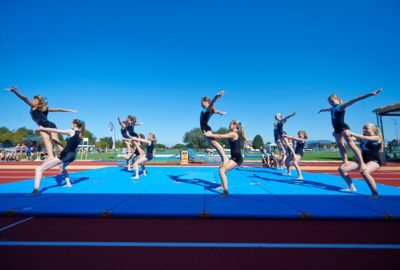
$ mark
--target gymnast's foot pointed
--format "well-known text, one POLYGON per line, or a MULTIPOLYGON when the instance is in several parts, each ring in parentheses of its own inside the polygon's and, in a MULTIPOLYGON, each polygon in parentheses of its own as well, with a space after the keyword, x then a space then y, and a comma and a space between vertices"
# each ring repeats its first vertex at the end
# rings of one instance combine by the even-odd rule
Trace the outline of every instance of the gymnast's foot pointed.
POLYGON ((222 184, 221 186, 220 186, 214 189, 218 190, 222 190, 223 188, 222 184))
POLYGON ((69 183, 66 183, 68 184, 61 186, 64 187, 71 187, 73 186, 69 183))
POLYGON ((372 195, 368 197, 371 199, 378 199, 381 197, 377 194, 372 194, 372 195))
POLYGON ((136 177, 132 177, 131 179, 139 179, 139 176, 134 176, 136 177))
POLYGON ((34 190, 33 192, 29 194, 23 195, 23 197, 29 197, 38 196, 39 194, 38 190, 34 190))
POLYGON ((305 179, 301 176, 300 176, 296 179, 298 180, 302 180, 305 179))
POLYGON ((146 170, 145 172, 144 170, 142 175, 144 176, 147 176, 146 170))
POLYGON ((229 197, 229 195, 228 191, 224 191, 221 195, 217 196, 217 198, 225 198, 229 197))

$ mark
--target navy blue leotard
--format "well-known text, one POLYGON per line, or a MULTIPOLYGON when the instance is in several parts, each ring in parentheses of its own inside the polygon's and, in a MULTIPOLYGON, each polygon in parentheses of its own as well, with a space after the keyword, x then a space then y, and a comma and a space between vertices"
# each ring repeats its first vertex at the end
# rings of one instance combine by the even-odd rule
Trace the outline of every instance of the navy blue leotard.
POLYGON ((210 126, 208 124, 209 119, 210 119, 213 113, 211 109, 211 111, 207 111, 207 108, 203 108, 202 112, 201 110, 200 121, 200 125, 202 132, 210 131, 212 130, 210 126))
POLYGON ((305 144, 305 142, 303 143, 299 141, 296 141, 296 145, 295 154, 300 155, 301 157, 303 156, 303 152, 305 144))
POLYGON ((285 123, 282 123, 282 120, 280 120, 277 122, 276 131, 276 132, 278 136, 278 138, 282 136, 284 134, 288 134, 284 131, 283 130, 283 124, 285 123))
POLYGON ((146 145, 147 147, 147 152, 146 157, 148 160, 149 161, 153 159, 154 142, 154 140, 153 142, 152 140, 150 145, 146 145))
POLYGON ((350 130, 350 128, 344 121, 345 111, 340 109, 342 104, 339 104, 331 109, 331 114, 332 124, 334 128, 334 133, 338 133, 339 134, 345 130, 347 129, 350 130))
POLYGON ((275 126, 273 132, 275 141, 278 141, 279 139, 277 126, 276 128, 275 126))
POLYGON ((66 146, 62 152, 60 154, 59 159, 65 163, 69 163, 76 159, 76 150, 78 146, 81 141, 80 135, 80 131, 75 131, 75 135, 69 138, 69 139, 66 146))
POLYGON ((31 109, 30 113, 33 120, 35 122, 40 126, 50 128, 57 128, 55 124, 47 120, 48 110, 50 108, 48 108, 43 112, 37 108, 38 109, 33 110, 31 109))
POLYGON ((127 127, 123 128, 121 128, 121 134, 123 138, 130 139, 130 136, 129 138, 127 127))
POLYGON ((137 133, 135 133, 134 128, 135 124, 133 123, 129 124, 128 123, 126 128, 128 132, 131 137, 139 137, 137 133))
POLYGON ((231 160, 235 161, 239 167, 243 162, 243 157, 241 151, 241 141, 240 137, 239 132, 237 132, 238 136, 238 139, 236 140, 230 139, 228 140, 230 149, 231 151, 231 160))
POLYGON ((362 152, 362 156, 364 163, 368 163, 369 161, 373 161, 377 163, 381 166, 382 162, 379 156, 379 152, 382 144, 374 141, 366 140, 362 140, 360 144, 360 145, 362 152))

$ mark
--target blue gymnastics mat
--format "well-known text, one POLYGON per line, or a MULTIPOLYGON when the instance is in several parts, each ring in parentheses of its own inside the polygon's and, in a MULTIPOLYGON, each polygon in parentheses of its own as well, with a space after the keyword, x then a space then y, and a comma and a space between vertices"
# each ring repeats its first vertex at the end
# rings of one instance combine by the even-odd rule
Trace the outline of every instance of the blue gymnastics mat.
POLYGON ((28 216, 119 217, 184 218, 226 218, 259 219, 308 219, 331 220, 374 220, 395 219, 400 217, 400 188, 377 184, 381 199, 369 199, 370 191, 366 183, 360 180, 353 180, 358 192, 341 192, 346 186, 342 177, 320 173, 303 173, 304 180, 296 180, 297 172, 292 170, 293 177, 282 175, 282 171, 275 168, 254 168, 250 167, 238 168, 228 172, 230 198, 216 198, 222 191, 214 189, 221 183, 217 167, 164 167, 148 166, 146 176, 142 176, 138 179, 130 179, 134 175, 122 167, 109 167, 73 173, 69 173, 73 187, 63 188, 64 180, 61 175, 43 178, 39 197, 21 197, 33 190, 33 180, 9 183, 0 185, 0 215, 28 216))

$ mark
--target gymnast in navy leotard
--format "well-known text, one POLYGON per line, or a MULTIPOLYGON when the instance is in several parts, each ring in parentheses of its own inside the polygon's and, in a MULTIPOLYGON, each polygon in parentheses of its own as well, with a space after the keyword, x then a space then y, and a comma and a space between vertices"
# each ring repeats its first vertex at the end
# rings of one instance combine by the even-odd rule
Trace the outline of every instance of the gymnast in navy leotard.
POLYGON ((265 167, 270 167, 270 156, 267 151, 267 149, 263 148, 261 153, 262 159, 262 166, 265 167))
POLYGON ((206 132, 205 135, 210 138, 218 140, 221 139, 228 139, 231 152, 231 159, 224 165, 219 169, 219 173, 221 178, 222 185, 216 189, 223 189, 223 193, 217 197, 223 198, 224 197, 229 197, 228 186, 228 180, 226 174, 229 171, 242 164, 243 162, 243 156, 241 152, 241 137, 245 141, 246 139, 243 125, 240 121, 232 120, 229 126, 230 133, 224 134, 213 134, 210 132, 206 132))
MULTIPOLYGON (((31 107, 30 113, 33 121, 40 126, 50 128, 56 128, 56 125, 47 119, 48 112, 78 112, 75 110, 64 109, 58 108, 51 108, 47 107, 47 98, 40 95, 34 96, 32 102, 25 96, 19 93, 17 87, 12 86, 11 89, 4 89, 10 91, 14 93, 21 99, 31 107)), ((48 153, 48 158, 46 162, 54 158, 53 149, 53 145, 51 140, 55 143, 60 151, 63 151, 63 146, 59 140, 57 133, 49 133, 44 131, 40 131, 40 133, 48 153)))
MULTIPOLYGON (((211 132, 212 130, 208 123, 210 119, 213 114, 219 114, 223 115, 227 113, 226 112, 222 112, 218 110, 215 110, 214 106, 217 99, 223 96, 224 95, 224 91, 222 91, 216 95, 212 101, 209 97, 205 97, 201 99, 201 103, 202 109, 200 116, 200 128, 204 135, 205 132, 211 132)), ((223 148, 216 140, 209 137, 205 136, 206 140, 216 149, 221 158, 221 166, 222 166, 228 162, 228 160, 225 154, 225 152, 223 148)))
POLYGON ((372 194, 369 198, 379 198, 375 181, 371 174, 373 172, 381 168, 382 162, 380 157, 379 152, 383 150, 383 141, 380 129, 373 124, 366 124, 363 128, 363 135, 353 133, 348 130, 346 136, 353 136, 356 140, 360 142, 360 146, 362 151, 362 157, 363 161, 366 165, 366 169, 362 172, 361 169, 360 162, 351 162, 344 164, 339 168, 339 172, 349 186, 350 187, 342 191, 356 191, 354 184, 348 173, 348 172, 352 171, 359 170, 361 174, 371 190, 372 194))
MULTIPOLYGON (((139 138, 139 135, 135 132, 134 127, 143 124, 143 122, 139 123, 137 123, 136 117, 131 115, 129 115, 125 121, 127 125, 127 129, 129 134, 131 137, 132 138, 139 138)), ((137 149, 139 149, 140 155, 144 155, 144 151, 140 148, 140 143, 138 143, 138 142, 134 140, 132 141, 137 149)))
POLYGON ((334 130, 333 135, 334 136, 341 154, 344 165, 349 162, 346 151, 344 145, 345 140, 349 146, 352 150, 360 162, 361 170, 365 170, 365 164, 363 161, 361 153, 350 136, 346 136, 345 134, 350 131, 350 127, 345 123, 344 118, 346 109, 350 106, 356 102, 372 96, 377 95, 383 90, 381 89, 356 98, 347 102, 343 102, 337 95, 332 95, 327 99, 332 107, 323 109, 318 112, 331 112, 331 119, 334 130))
POLYGON ((307 140, 308 136, 304 130, 302 130, 298 132, 298 138, 292 136, 284 135, 283 136, 291 140, 296 142, 295 155, 291 153, 287 158, 285 164, 287 168, 287 169, 286 175, 291 175, 290 164, 293 160, 293 163, 298 173, 298 178, 296 179, 303 179, 302 174, 300 167, 298 163, 301 159, 303 157, 303 153, 305 145, 305 140, 307 140))
MULTIPOLYGON (((137 142, 144 143, 145 143, 147 147, 147 153, 145 156, 141 155, 140 157, 133 165, 135 172, 135 176, 130 179, 138 179, 139 177, 139 170, 138 165, 141 165, 153 159, 154 151, 154 147, 157 143, 157 139, 154 133, 150 133, 148 134, 148 138, 147 140, 139 138, 133 138, 131 139, 137 142)), ((146 172, 144 170, 142 175, 146 176, 146 172)))
POLYGON ((283 126, 289 118, 293 117, 296 113, 295 112, 290 115, 284 118, 283 119, 281 113, 275 114, 276 124, 273 125, 276 127, 276 132, 274 128, 274 130, 276 133, 278 137, 281 144, 282 144, 280 150, 280 155, 278 160, 279 166, 280 164, 280 169, 283 169, 283 164, 285 164, 286 157, 288 152, 294 152, 293 148, 289 143, 288 139, 282 136, 287 133, 283 130, 283 126))
POLYGON ((121 122, 119 117, 118 115, 117 119, 121 127, 121 131, 122 139, 126 145, 127 147, 127 151, 125 155, 125 157, 127 164, 127 168, 129 172, 130 170, 130 162, 131 158, 133 155, 133 150, 131 144, 131 138, 128 133, 128 126, 127 121, 125 121, 121 122))
POLYGON ((44 163, 40 166, 35 169, 35 177, 34 188, 33 192, 23 196, 38 196, 39 194, 40 183, 41 183, 43 172, 56 166, 58 166, 64 177, 66 181, 66 185, 64 187, 72 187, 66 168, 71 162, 75 160, 76 156, 76 151, 80 142, 84 136, 85 132, 85 124, 83 120, 76 119, 71 122, 71 130, 60 130, 53 128, 38 127, 38 130, 52 133, 68 135, 70 137, 65 148, 61 152, 59 156, 52 159, 44 163))

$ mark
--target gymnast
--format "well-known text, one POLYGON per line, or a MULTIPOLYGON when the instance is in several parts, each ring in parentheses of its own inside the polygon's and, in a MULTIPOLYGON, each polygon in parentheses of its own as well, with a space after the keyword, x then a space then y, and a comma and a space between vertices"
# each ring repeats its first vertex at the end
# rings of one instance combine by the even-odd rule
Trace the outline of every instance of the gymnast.
POLYGON ((277 121, 276 128, 276 132, 280 141, 281 141, 284 150, 282 154, 282 151, 279 158, 280 162, 280 169, 283 169, 283 164, 285 164, 287 153, 287 152, 292 151, 290 152, 294 153, 293 147, 290 145, 288 139, 284 138, 283 135, 287 133, 283 130, 283 126, 289 118, 295 116, 295 112, 290 115, 284 118, 281 117, 283 116, 279 113, 275 114, 275 118, 277 121))
POLYGON ((301 159, 303 156, 303 152, 305 144, 305 140, 309 138, 308 137, 305 131, 302 130, 298 132, 298 138, 293 137, 285 134, 283 136, 288 139, 296 142, 295 155, 292 154, 294 153, 290 153, 286 160, 286 163, 287 171, 286 175, 291 175, 290 164, 291 160, 292 161, 299 175, 297 179, 301 180, 302 179, 303 179, 301 170, 298 164, 298 163, 301 159))
MULTIPOLYGON (((148 140, 144 140, 144 134, 142 138, 132 137, 131 140, 136 141, 139 145, 139 141, 141 143, 146 143, 147 149, 147 153, 144 157, 142 154, 138 160, 134 162, 133 167, 135 171, 135 176, 130 179, 139 179, 139 170, 138 165, 142 165, 147 162, 152 160, 154 156, 154 145, 157 144, 157 140, 155 134, 153 133, 149 133, 148 136, 148 140)), ((143 165, 142 167, 144 177, 145 176, 147 175, 143 165)), ((137 149, 139 152, 144 150, 137 149)))
MULTIPOLYGON (((71 112, 75 113, 78 111, 74 110, 55 108, 50 108, 46 106, 48 102, 46 97, 39 95, 34 96, 31 102, 27 97, 23 95, 18 92, 17 87, 12 86, 11 89, 5 89, 6 91, 10 91, 14 93, 21 99, 31 107, 30 113, 33 120, 40 126, 55 129, 57 128, 55 124, 47 120, 48 112, 71 112)), ((53 146, 50 137, 57 146, 61 152, 64 148, 60 141, 56 132, 50 133, 44 130, 39 130, 40 134, 47 150, 48 156, 47 160, 44 162, 47 162, 54 158, 53 150, 53 146)))
POLYGON ((230 133, 224 134, 212 134, 211 130, 204 134, 211 139, 215 140, 224 139, 228 139, 229 145, 231 152, 231 159, 224 165, 219 169, 219 173, 222 181, 222 185, 215 189, 223 189, 223 193, 217 197, 220 198, 229 197, 228 186, 228 180, 226 174, 229 171, 242 164, 243 162, 243 157, 241 151, 241 136, 244 141, 246 140, 244 128, 243 123, 236 120, 232 120, 229 126, 230 133))
POLYGON ((263 147, 261 155, 262 157, 262 166, 265 167, 271 167, 270 162, 270 155, 268 154, 266 149, 264 148, 263 147))
POLYGON ((353 139, 349 136, 346 135, 351 128, 344 122, 344 118, 346 110, 346 108, 358 101, 365 99, 369 97, 378 95, 383 89, 378 90, 356 98, 347 102, 343 102, 336 94, 332 95, 327 99, 332 107, 328 108, 322 109, 318 112, 324 112, 331 111, 331 117, 332 123, 334 130, 333 135, 337 143, 344 164, 349 163, 348 159, 344 144, 344 140, 345 140, 356 156, 360 163, 360 170, 363 171, 366 169, 366 165, 363 161, 360 151, 354 143, 353 139))
POLYGON ((84 137, 85 131, 85 122, 82 120, 76 119, 71 122, 71 130, 60 130, 53 128, 39 126, 38 130, 43 131, 54 134, 62 134, 70 136, 66 146, 60 154, 60 156, 54 158, 43 164, 35 169, 35 176, 34 189, 32 193, 24 195, 25 197, 30 196, 39 196, 39 189, 42 178, 43 173, 48 170, 58 165, 67 183, 62 187, 72 187, 66 168, 71 162, 75 160, 76 156, 76 150, 79 144, 84 137))
POLYGON ((214 139, 205 135, 206 132, 211 132, 212 130, 210 126, 209 127, 208 122, 212 115, 217 113, 222 115, 226 114, 226 112, 222 112, 214 108, 216 100, 224 95, 224 91, 222 91, 216 95, 212 101, 209 97, 205 97, 201 99, 201 105, 203 109, 202 109, 200 117, 200 127, 203 134, 208 142, 216 149, 220 156, 222 161, 220 168, 228 163, 228 160, 225 154, 225 152, 222 146, 214 139))
POLYGON ((131 146, 131 142, 130 137, 128 134, 127 122, 125 121, 121 122, 119 117, 118 115, 117 119, 121 127, 121 132, 122 138, 127 147, 127 151, 125 155, 125 158, 127 163, 128 171, 131 171, 130 166, 130 161, 132 158, 134 154, 133 150, 131 146))
MULTIPOLYGON (((143 125, 143 122, 139 123, 137 123, 137 120, 135 116, 129 115, 126 120, 128 132, 132 139, 134 138, 138 139, 139 137, 139 135, 134 131, 134 127, 139 125, 143 125)), ((132 140, 136 148, 140 153, 141 156, 144 156, 144 152, 142 148, 140 147, 140 143, 136 140, 132 140)))
POLYGON ((348 173, 351 171, 360 170, 360 173, 364 179, 367 183, 372 192, 372 195, 368 197, 374 199, 379 198, 376 185, 374 178, 369 174, 380 169, 382 162, 380 157, 379 152, 383 150, 383 141, 380 129, 373 124, 366 124, 363 128, 363 135, 353 133, 347 130, 344 134, 348 137, 353 136, 360 144, 362 151, 362 159, 366 166, 365 170, 361 172, 361 162, 349 162, 343 165, 339 168, 339 172, 343 178, 350 187, 346 189, 342 189, 342 191, 357 191, 348 173))

